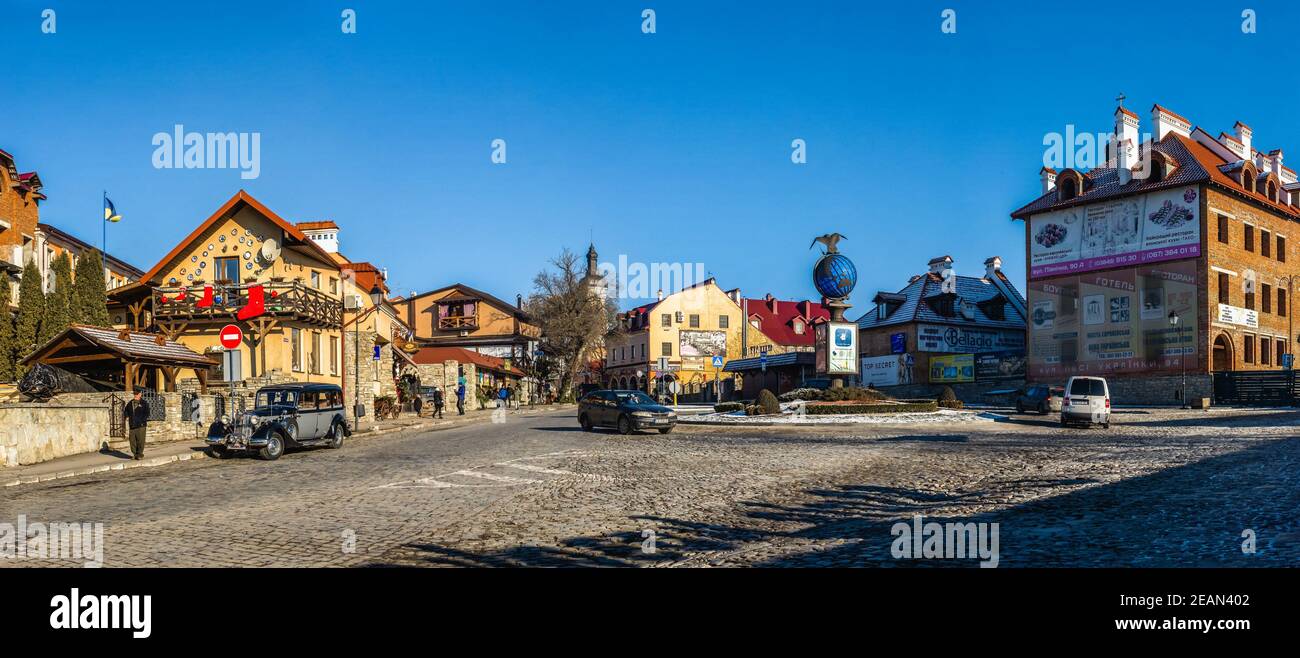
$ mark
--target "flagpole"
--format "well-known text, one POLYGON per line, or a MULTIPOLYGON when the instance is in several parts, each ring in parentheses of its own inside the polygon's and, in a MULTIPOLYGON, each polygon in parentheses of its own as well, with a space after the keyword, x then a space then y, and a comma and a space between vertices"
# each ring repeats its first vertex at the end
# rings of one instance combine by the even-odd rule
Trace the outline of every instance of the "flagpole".
POLYGON ((102 200, 100 215, 101 215, 102 231, 101 254, 106 254, 106 234, 107 218, 103 216, 107 205, 106 194, 106 190, 104 190, 102 200))

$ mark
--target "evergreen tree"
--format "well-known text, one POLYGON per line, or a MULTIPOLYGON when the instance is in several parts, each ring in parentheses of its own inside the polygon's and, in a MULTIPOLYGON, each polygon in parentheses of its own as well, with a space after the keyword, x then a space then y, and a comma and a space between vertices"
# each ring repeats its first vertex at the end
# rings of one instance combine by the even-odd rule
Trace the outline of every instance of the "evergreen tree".
POLYGON ((7 382, 15 380, 15 329, 12 315, 10 311, 11 299, 11 287, 8 274, 0 274, 0 382, 7 382))
POLYGON ((64 252, 51 264, 55 278, 53 291, 46 295, 46 309, 43 323, 40 329, 40 338, 39 343, 43 343, 61 332, 74 322, 79 322, 79 310, 74 302, 75 291, 72 275, 72 263, 68 253, 64 252))
POLYGON ((77 262, 75 270, 74 298, 73 306, 79 310, 72 314, 77 322, 100 327, 111 327, 111 322, 107 308, 106 285, 102 259, 98 251, 92 249, 81 255, 77 262))
MULTIPOLYGON (((42 289, 40 273, 33 260, 25 266, 20 283, 18 311, 16 323, 15 357, 20 360, 36 348, 45 312, 45 296, 42 289)), ((21 376, 26 369, 19 367, 16 371, 16 376, 21 376)))

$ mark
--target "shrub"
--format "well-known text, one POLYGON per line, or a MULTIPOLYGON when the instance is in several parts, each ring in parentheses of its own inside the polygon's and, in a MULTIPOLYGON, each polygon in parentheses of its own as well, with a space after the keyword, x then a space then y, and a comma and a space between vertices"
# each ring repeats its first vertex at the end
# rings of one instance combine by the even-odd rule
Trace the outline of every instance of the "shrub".
POLYGON ((752 404, 745 407, 745 412, 747 416, 762 415, 761 407, 752 404))
POLYGON ((937 410, 938 403, 931 400, 902 403, 876 403, 866 402, 859 404, 806 404, 806 414, 811 415, 860 414, 903 413, 914 413, 933 412, 937 410))
POLYGON ((740 402, 722 402, 714 405, 714 411, 720 413, 726 413, 730 412, 741 411, 745 409, 745 405, 740 402))
POLYGON ((823 391, 816 388, 798 388, 781 395, 777 398, 783 402, 791 402, 800 400, 809 401, 821 400, 823 391))
POLYGON ((953 389, 949 386, 944 386, 937 398, 938 406, 946 408, 959 409, 963 407, 962 401, 957 398, 953 389))
POLYGON ((885 394, 877 390, 858 387, 846 387, 837 389, 828 389, 822 392, 821 401, 878 401, 890 399, 885 394))
POLYGON ((780 404, 776 396, 770 390, 764 389, 760 391, 757 402, 762 414, 780 414, 780 404))

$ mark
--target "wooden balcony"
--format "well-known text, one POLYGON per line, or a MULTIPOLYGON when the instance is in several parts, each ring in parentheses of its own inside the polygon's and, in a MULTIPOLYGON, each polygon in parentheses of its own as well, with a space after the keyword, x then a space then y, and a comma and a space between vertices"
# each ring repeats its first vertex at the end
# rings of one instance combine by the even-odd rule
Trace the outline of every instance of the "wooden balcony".
POLYGON ((214 303, 204 309, 198 305, 203 296, 203 286, 189 286, 183 299, 176 299, 182 289, 175 287, 155 287, 152 291, 152 310, 155 321, 213 322, 220 323, 236 321, 237 313, 248 304, 248 289, 261 284, 263 289, 265 312, 261 317, 301 321, 323 327, 341 327, 343 320, 343 307, 340 301, 298 282, 265 282, 252 284, 213 285, 214 303))
POLYGON ((477 320, 477 315, 473 316, 447 316, 438 319, 438 330, 462 330, 477 329, 478 325, 477 320))

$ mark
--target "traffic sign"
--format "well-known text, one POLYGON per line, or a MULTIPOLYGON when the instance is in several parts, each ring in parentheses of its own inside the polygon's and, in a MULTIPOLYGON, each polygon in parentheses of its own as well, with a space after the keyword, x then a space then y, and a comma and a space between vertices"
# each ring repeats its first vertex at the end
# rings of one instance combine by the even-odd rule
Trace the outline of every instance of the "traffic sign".
POLYGON ((764 373, 766 371, 767 363, 767 356, 765 353, 760 355, 760 360, 759 358, 761 369, 764 373))
POLYGON ((712 366, 716 369, 722 368, 724 364, 724 356, 712 356, 712 366))
POLYGON ((234 324, 227 324, 220 330, 219 335, 220 343, 222 347, 228 350, 233 350, 239 347, 243 339, 243 333, 241 328, 234 324))

